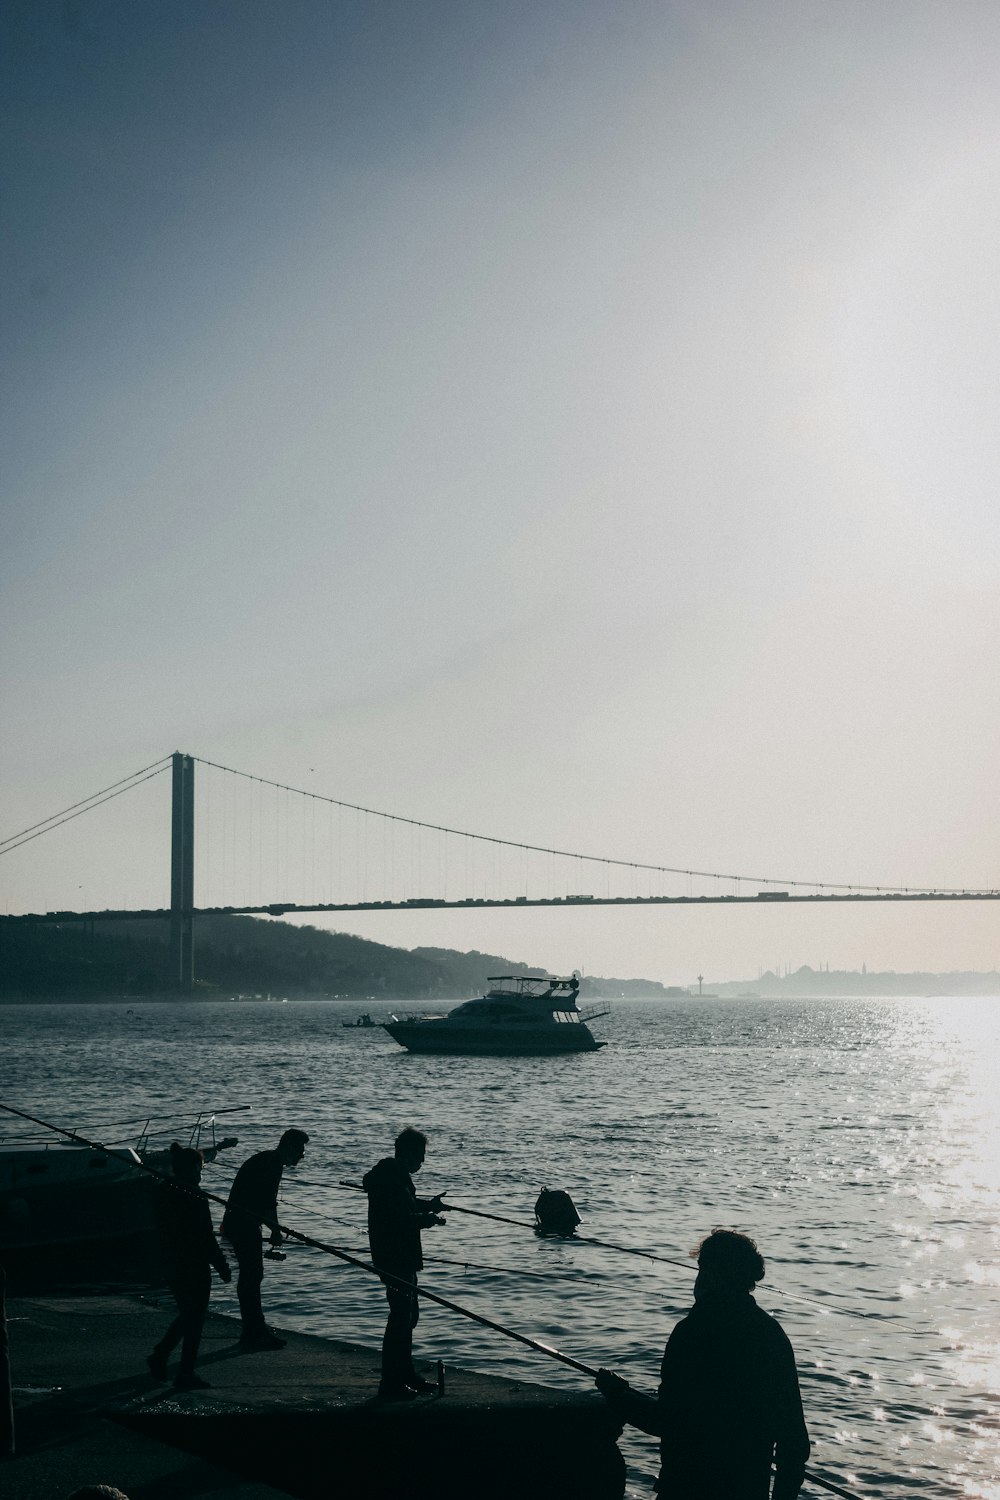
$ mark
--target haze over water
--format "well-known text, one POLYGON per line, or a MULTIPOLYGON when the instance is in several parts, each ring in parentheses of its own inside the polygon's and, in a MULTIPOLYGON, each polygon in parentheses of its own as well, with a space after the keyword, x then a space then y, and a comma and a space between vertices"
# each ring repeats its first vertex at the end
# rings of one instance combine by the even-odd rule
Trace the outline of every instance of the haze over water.
MULTIPOLYGON (((968 888, 997 887, 1000 595, 998 486, 1000 10, 994 0, 837 0, 429 0, 405 7, 385 0, 169 0, 8 0, 0 9, 3 401, 0 405, 0 668, 6 837, 179 750, 308 793, 486 836, 745 879, 968 888)), ((379 941, 511 953, 553 971, 646 976, 671 984, 803 963, 902 970, 991 969, 998 961, 993 907, 675 911, 668 923, 639 912, 360 914, 349 930, 379 941)), ((169 888, 166 777, 0 859, 0 912, 160 907, 169 888)), ((239 900, 228 850, 211 905, 239 900)), ((265 898, 289 900, 272 865, 265 898)))
MULTIPOLYGON (((237 1163, 293 1123, 312 1136, 302 1167, 285 1175, 283 1222, 348 1249, 364 1251, 364 1198, 335 1184, 360 1177, 406 1123, 426 1129, 431 1145, 417 1190, 446 1193, 464 1205, 528 1221, 540 1187, 566 1187, 583 1215, 582 1234, 678 1258, 678 1267, 574 1243, 538 1240, 527 1230, 452 1213, 446 1227, 425 1234, 426 1285, 592 1365, 608 1364, 653 1390, 665 1335, 690 1304, 693 1276, 685 1253, 716 1223, 746 1229, 758 1239, 769 1268, 757 1300, 780 1318, 796 1349, 816 1471, 869 1497, 923 1492, 975 1500, 1000 1498, 1000 1246, 997 1229, 1000 1123, 994 1065, 1000 1025, 996 999, 618 1002, 594 1030, 610 1044, 597 1054, 562 1059, 414 1058, 383 1034, 343 1028, 355 1007, 307 1002, 4 1007, 5 1101, 57 1123, 99 1133, 110 1121, 251 1102, 252 1114, 219 1124, 239 1132, 241 1145, 205 1174, 208 1191, 225 1193, 237 1163)), ((274 1323, 378 1346, 385 1302, 375 1281, 317 1251, 291 1245, 284 1264, 267 1263, 264 1305, 274 1323)), ((542 1383, 587 1389, 586 1377, 426 1303, 416 1337, 416 1354, 542 1383)), ((655 1442, 626 1430, 630 1496, 645 1496, 657 1467, 655 1442)), ((213 1308, 235 1313, 232 1288, 214 1288, 213 1308)))

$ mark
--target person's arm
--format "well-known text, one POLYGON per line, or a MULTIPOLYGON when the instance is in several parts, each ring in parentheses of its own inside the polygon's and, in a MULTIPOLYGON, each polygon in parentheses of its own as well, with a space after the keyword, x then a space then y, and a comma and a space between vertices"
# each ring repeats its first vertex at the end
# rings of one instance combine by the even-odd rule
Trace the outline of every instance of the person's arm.
POLYGON ((663 1410, 659 1399, 636 1392, 624 1378, 609 1370, 601 1368, 595 1378, 595 1383, 614 1413, 621 1421, 629 1423, 654 1436, 662 1436, 662 1420, 663 1410))
POLYGON ((415 1196, 413 1202, 419 1211, 437 1214, 445 1213, 449 1206, 443 1202, 444 1193, 428 1198, 415 1196))
POLYGON ((254 1221, 267 1227, 272 1243, 280 1242, 281 1237, 277 1217, 277 1196, 282 1174, 282 1166, 275 1153, 263 1152, 247 1160, 240 1169, 230 1197, 230 1205, 243 1221, 240 1227, 249 1228, 254 1221))
POLYGON ((410 1201, 410 1213, 415 1218, 418 1228, 422 1229, 444 1224, 445 1220, 438 1216, 446 1211, 446 1205, 441 1202, 440 1195, 431 1199, 415 1198, 410 1201))
POLYGON ((775 1390, 777 1404, 776 1419, 775 1475, 772 1500, 796 1500, 803 1482, 805 1468, 810 1452, 810 1444, 804 1416, 793 1350, 787 1336, 782 1331, 776 1354, 777 1364, 775 1390))
POLYGON ((211 1212, 207 1198, 202 1197, 196 1206, 198 1211, 198 1232, 208 1259, 224 1282, 231 1280, 231 1269, 212 1227, 211 1212))
POLYGON ((271 1245, 280 1245, 282 1237, 278 1219, 277 1201, 282 1175, 282 1162, 268 1162, 266 1175, 262 1174, 261 1190, 262 1216, 262 1221, 268 1228, 271 1245))

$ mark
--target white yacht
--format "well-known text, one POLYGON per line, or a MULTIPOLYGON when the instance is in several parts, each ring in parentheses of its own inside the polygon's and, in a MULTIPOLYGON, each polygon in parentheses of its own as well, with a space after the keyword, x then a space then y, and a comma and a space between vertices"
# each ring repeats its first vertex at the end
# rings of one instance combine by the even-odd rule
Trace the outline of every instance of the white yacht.
POLYGON ((446 1015, 399 1018, 392 1015, 383 1028, 402 1046, 415 1053, 466 1055, 551 1055, 594 1051, 605 1044, 592 1036, 586 1023, 609 1013, 605 1010, 582 1012, 578 1004, 579 978, 575 975, 570 978, 507 976, 489 978, 486 995, 467 1001, 446 1015))

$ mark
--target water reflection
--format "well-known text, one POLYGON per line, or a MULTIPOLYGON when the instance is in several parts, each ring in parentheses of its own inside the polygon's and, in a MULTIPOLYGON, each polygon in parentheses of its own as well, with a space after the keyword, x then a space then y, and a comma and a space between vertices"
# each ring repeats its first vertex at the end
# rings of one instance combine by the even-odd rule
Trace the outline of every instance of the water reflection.
MULTIPOLYGON (((1000 1174, 1000 1119, 995 1060, 1000 1054, 1000 1005, 986 1000, 619 1003, 608 1023, 608 1049, 573 1059, 417 1059, 398 1052, 382 1035, 342 1029, 336 1006, 214 1004, 199 1013, 194 1046, 190 1006, 119 1006, 5 1007, 5 1097, 20 1107, 85 1129, 122 1116, 252 1102, 236 1158, 269 1144, 276 1128, 294 1119, 312 1136, 308 1176, 286 1182, 284 1209, 290 1222, 348 1248, 364 1244, 364 1205, 335 1184, 371 1164, 390 1130, 413 1122, 431 1134, 434 1175, 425 1191, 444 1189, 458 1202, 525 1219, 542 1186, 565 1187, 583 1214, 583 1232, 679 1258, 715 1223, 747 1228, 772 1252, 758 1301, 782 1321, 797 1351, 817 1468, 874 1495, 906 1486, 969 1500, 1000 1500, 1000 1258, 996 1220, 1000 1174)), ((690 1304, 691 1270, 645 1263, 454 1214, 436 1251, 462 1264, 428 1266, 427 1284, 529 1334, 548 1338, 589 1363, 610 1363, 651 1389, 665 1335, 690 1304), (568 1277, 557 1281, 520 1278, 517 1271, 568 1277)), ((270 1278, 274 1321, 378 1346, 385 1303, 349 1269, 300 1246, 270 1278)), ((556 1385, 580 1386, 581 1377, 431 1308, 421 1343, 450 1361, 556 1385)), ((627 1445, 634 1494, 656 1470, 655 1442, 633 1436, 627 1445)), ((229 1179, 223 1162, 204 1181, 224 1196, 229 1179)))

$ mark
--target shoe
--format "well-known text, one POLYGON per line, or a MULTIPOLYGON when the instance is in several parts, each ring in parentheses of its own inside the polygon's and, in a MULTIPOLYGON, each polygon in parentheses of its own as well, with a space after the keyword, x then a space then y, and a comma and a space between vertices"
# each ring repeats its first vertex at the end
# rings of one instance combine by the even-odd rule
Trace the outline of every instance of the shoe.
POLYGON ((202 1390, 210 1389, 210 1382, 196 1374, 178 1374, 173 1383, 174 1389, 180 1391, 202 1390))
POLYGON ((267 1329, 258 1334, 245 1334, 240 1337, 240 1348, 246 1351, 256 1351, 277 1350, 285 1347, 287 1341, 267 1329))
POLYGON ((418 1375, 414 1374, 407 1378, 407 1385, 411 1388, 418 1394, 425 1394, 438 1391, 438 1386, 436 1382, 429 1381, 418 1375))
POLYGON ((411 1401, 417 1399, 417 1392, 408 1385, 404 1384, 389 1384, 381 1383, 378 1389, 379 1399, 386 1401, 411 1401))
POLYGON ((147 1356, 146 1362, 153 1377, 159 1381, 165 1381, 167 1377, 167 1356, 154 1349, 154 1352, 147 1356))

